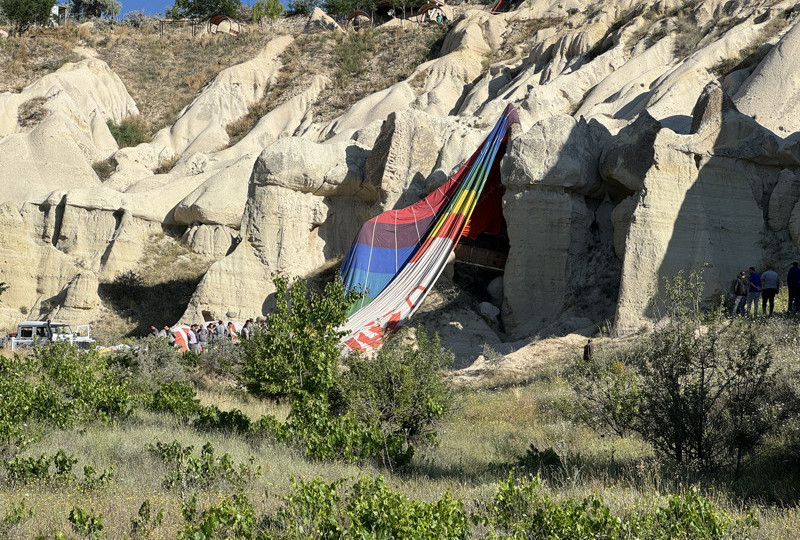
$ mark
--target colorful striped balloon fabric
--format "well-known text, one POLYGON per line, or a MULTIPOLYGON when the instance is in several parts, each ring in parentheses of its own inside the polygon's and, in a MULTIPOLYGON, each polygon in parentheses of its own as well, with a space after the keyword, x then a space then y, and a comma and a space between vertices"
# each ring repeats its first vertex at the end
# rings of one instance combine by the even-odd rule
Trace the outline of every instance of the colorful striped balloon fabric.
POLYGON ((350 316, 341 330, 347 332, 341 342, 351 350, 368 351, 379 347, 387 334, 394 332, 408 321, 439 277, 462 234, 473 238, 485 230, 498 229, 503 218, 499 206, 503 191, 499 179, 499 164, 504 152, 510 127, 519 122, 516 109, 509 104, 496 125, 480 147, 450 179, 425 198, 406 208, 387 211, 369 220, 362 226, 341 267, 340 273, 346 287, 367 291, 364 297, 352 307, 350 316))

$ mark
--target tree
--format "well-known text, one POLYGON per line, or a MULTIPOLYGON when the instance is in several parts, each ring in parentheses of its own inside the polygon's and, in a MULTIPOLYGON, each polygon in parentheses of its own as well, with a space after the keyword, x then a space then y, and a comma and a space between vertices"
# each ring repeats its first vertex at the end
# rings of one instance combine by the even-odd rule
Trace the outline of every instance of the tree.
POLYGON ((79 18, 98 17, 112 18, 117 16, 121 11, 122 4, 116 0, 72 0, 72 6, 71 11, 73 15, 79 18))
POLYGON ((253 6, 253 19, 261 26, 263 26, 263 19, 266 18, 273 24, 285 11, 283 6, 280 2, 280 0, 258 0, 253 6))
POLYGON ((56 0, 0 0, 0 10, 3 14, 11 23, 17 34, 21 34, 34 24, 44 25, 49 21, 52 7, 56 4, 56 0))
POLYGON ((324 0, 323 8, 330 16, 345 15, 354 10, 354 4, 353 0, 324 0))
POLYGON ((168 15, 175 19, 190 18, 207 19, 214 15, 220 14, 234 18, 241 3, 241 0, 176 0, 174 5, 166 10, 168 15))
POLYGON ((287 6, 290 13, 298 14, 307 16, 311 14, 314 9, 320 5, 320 0, 292 0, 287 6))
POLYGON ((0 297, 7 289, 8 291, 9 286, 4 282, 0 282, 0 297))

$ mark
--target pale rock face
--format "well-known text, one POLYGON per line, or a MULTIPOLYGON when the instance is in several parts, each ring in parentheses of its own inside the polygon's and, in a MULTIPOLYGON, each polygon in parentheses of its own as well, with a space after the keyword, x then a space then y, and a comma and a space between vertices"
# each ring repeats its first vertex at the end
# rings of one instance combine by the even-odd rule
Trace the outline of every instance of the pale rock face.
POLYGON ((501 173, 507 189, 502 205, 511 246, 503 280, 503 321, 511 338, 522 337, 548 328, 561 319, 592 317, 600 320, 614 308, 608 297, 614 295, 619 279, 619 262, 614 255, 610 203, 605 201, 608 190, 598 174, 600 152, 610 135, 599 126, 593 127, 565 116, 556 116, 536 125, 527 132, 512 139, 502 164, 501 173))
POLYGON ((570 116, 560 115, 551 117, 538 123, 525 133, 515 138, 511 155, 516 159, 521 152, 528 156, 537 156, 533 159, 518 159, 513 170, 504 169, 504 184, 517 191, 532 185, 558 187, 586 195, 602 196, 606 190, 598 173, 599 152, 594 152, 593 158, 590 148, 598 148, 598 142, 603 140, 603 128, 597 133, 593 133, 584 121, 578 122, 570 116))
POLYGON ((241 241, 230 254, 210 267, 192 299, 183 319, 190 320, 204 310, 225 314, 231 306, 239 309, 243 316, 254 317, 265 313, 267 296, 274 291, 270 274, 308 275, 329 261, 343 256, 361 223, 370 217, 370 209, 377 200, 377 191, 374 185, 364 181, 364 166, 367 150, 353 143, 318 144, 299 138, 279 139, 263 151, 255 164, 248 189, 248 197, 242 220, 241 241), (233 296, 221 298, 218 290, 233 291, 233 296))
POLYGON ((367 96, 352 106, 341 116, 327 125, 319 134, 317 141, 327 140, 336 141, 349 139, 353 133, 373 119, 384 119, 393 112, 398 112, 409 108, 417 97, 408 82, 403 81, 386 89, 367 96))
POLYGON ((791 214, 789 224, 788 226, 791 237, 797 250, 800 251, 800 204, 796 204, 791 214))
POLYGON ((789 225, 792 211, 800 198, 800 178, 790 170, 785 169, 780 172, 777 183, 770 196, 769 200, 768 223, 771 230, 776 231, 786 229, 789 225))
POLYGON ((303 92, 273 109, 260 119, 250 132, 232 148, 227 151, 220 152, 220 155, 235 153, 239 156, 243 153, 260 153, 262 149, 268 146, 280 138, 292 136, 307 129, 312 122, 311 108, 319 95, 330 83, 329 78, 322 76, 314 76, 308 88, 303 92))
POLYGON ((55 189, 67 189, 71 187, 100 186, 100 181, 91 166, 92 162, 102 158, 92 144, 89 135, 80 129, 60 112, 52 113, 28 133, 14 133, 0 139, 0 168, 5 178, 13 178, 15 182, 3 182, 0 186, 0 200, 21 203, 27 200, 46 197, 49 192, 55 189))
POLYGON ((457 50, 470 50, 480 54, 489 54, 502 44, 502 35, 506 29, 505 19, 484 11, 473 10, 468 12, 456 22, 446 37, 441 50, 442 57, 457 50))
POLYGON ((44 98, 49 101, 45 106, 51 111, 60 111, 65 113, 83 130, 99 136, 100 140, 94 141, 99 147, 110 144, 116 149, 116 145, 105 124, 108 119, 118 122, 130 115, 138 114, 138 109, 119 78, 103 61, 89 58, 76 63, 66 63, 54 73, 46 75, 22 90, 19 94, 4 93, 0 95, 0 110, 5 111, 0 117, 0 138, 17 130, 17 115, 18 107, 27 101, 37 98, 44 98))
POLYGON ((487 292, 492 301, 492 303, 498 307, 502 306, 503 294, 503 276, 498 276, 491 281, 487 286, 487 292))
POLYGON ((65 299, 63 305, 59 310, 57 317, 66 320, 86 320, 85 316, 76 316, 72 314, 62 314, 62 310, 84 312, 92 310, 100 306, 100 299, 97 292, 99 283, 96 275, 90 272, 83 272, 76 275, 67 287, 65 299))
POLYGON ((783 136, 800 130, 800 75, 796 68, 800 59, 800 25, 795 22, 782 38, 739 89, 733 98, 737 107, 741 112, 757 119, 759 123, 773 132, 783 136))
POLYGON ((236 244, 237 239, 232 236, 230 229, 221 225, 196 225, 189 228, 184 234, 183 239, 189 246, 193 252, 203 255, 207 255, 216 260, 220 259, 229 253, 236 244))
POLYGON ((366 179, 381 187, 381 208, 385 210, 405 207, 419 200, 444 182, 469 156, 480 145, 486 134, 463 126, 452 120, 440 119, 418 111, 404 111, 389 116, 384 124, 366 163, 366 179))
POLYGON ((248 193, 248 179, 254 160, 247 155, 223 167, 218 167, 208 175, 206 180, 180 201, 174 210, 174 219, 176 224, 189 226, 196 223, 225 226, 229 228, 238 229, 247 199, 248 193))
POLYGON ((229 255, 212 264, 202 279, 185 312, 180 320, 186 321, 203 320, 203 311, 209 311, 215 319, 227 318, 244 319, 263 313, 265 309, 264 303, 267 296, 274 292, 269 269, 262 264, 249 243, 243 242, 229 255))
MULTIPOLYGON (((781 178, 790 183, 780 168, 762 165, 750 160, 748 140, 764 141, 765 129, 760 137, 753 127, 742 140, 725 133, 729 130, 742 134, 742 125, 751 128, 747 118, 735 111, 730 101, 723 97, 719 85, 711 84, 698 102, 693 123, 696 134, 684 137, 665 129, 658 131, 655 138, 643 127, 630 134, 649 140, 642 145, 654 149, 644 161, 633 152, 615 154, 613 167, 607 162, 603 168, 605 176, 624 184, 626 178, 640 175, 644 180, 640 188, 614 211, 614 221, 622 226, 628 221, 621 283, 616 318, 616 332, 625 333, 636 330, 642 323, 659 315, 651 299, 659 290, 662 278, 674 276, 680 271, 699 270, 706 262, 710 266, 704 271, 705 297, 710 300, 729 292, 730 284, 738 271, 749 266, 760 267, 771 254, 761 248, 765 221, 768 217, 770 195, 781 178), (746 151, 733 151, 728 144, 734 142, 746 151)), ((775 148, 766 161, 781 159, 780 148, 775 148)), ((775 204, 776 220, 786 213, 775 204)), ((615 246, 619 253, 620 243, 617 236, 615 246)))
POLYGON ((305 27, 303 32, 310 33, 325 31, 334 31, 343 32, 343 29, 329 16, 321 9, 319 7, 315 7, 311 14, 305 27))

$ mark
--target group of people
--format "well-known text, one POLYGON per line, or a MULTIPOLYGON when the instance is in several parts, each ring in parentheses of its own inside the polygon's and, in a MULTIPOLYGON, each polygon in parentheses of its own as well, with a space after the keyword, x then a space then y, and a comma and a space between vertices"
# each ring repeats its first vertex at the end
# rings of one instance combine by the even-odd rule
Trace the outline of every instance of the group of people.
POLYGON ((151 335, 168 339, 171 345, 185 347, 194 352, 199 353, 208 346, 223 340, 237 341, 251 339, 254 331, 254 321, 250 318, 243 324, 230 321, 226 324, 221 320, 208 322, 203 324, 194 324, 179 327, 177 331, 173 331, 168 325, 159 330, 154 326, 149 327, 151 335), (181 333, 180 339, 175 338, 177 333, 181 333))
MULTIPOLYGON (((773 314, 775 297, 780 290, 781 282, 778 274, 771 265, 767 265, 765 271, 759 274, 754 267, 750 267, 747 272, 741 271, 733 284, 734 300, 731 317, 738 315, 749 316, 752 309, 753 317, 758 317, 759 299, 762 305, 762 313, 767 316, 767 307, 769 307, 769 315, 773 314)), ((800 269, 797 262, 793 262, 786 276, 786 284, 789 295, 787 313, 800 312, 800 269)))

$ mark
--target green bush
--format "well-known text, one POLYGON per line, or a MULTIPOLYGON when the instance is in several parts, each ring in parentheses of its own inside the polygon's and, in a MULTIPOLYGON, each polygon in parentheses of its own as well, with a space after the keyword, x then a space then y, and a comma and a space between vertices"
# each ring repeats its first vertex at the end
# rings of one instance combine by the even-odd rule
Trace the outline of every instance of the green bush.
POLYGON ((130 388, 137 393, 144 394, 155 392, 165 383, 187 382, 192 370, 183 363, 180 352, 168 342, 166 338, 149 336, 130 341, 130 348, 108 353, 106 357, 110 369, 127 382, 130 388))
POLYGON ((340 281, 329 283, 322 294, 308 290, 305 280, 295 279, 290 289, 288 279, 277 276, 274 280, 276 305, 275 311, 267 316, 267 332, 254 332, 252 338, 241 343, 245 358, 241 373, 241 380, 250 392, 258 396, 279 399, 306 394, 325 397, 333 384, 340 354, 339 342, 342 332, 337 330, 347 319, 347 310, 357 297, 356 293, 347 293, 340 281))
POLYGON ((248 416, 238 409, 234 409, 230 411, 222 411, 214 405, 209 406, 205 406, 199 409, 199 415, 197 419, 194 423, 194 427, 201 431, 226 431, 231 433, 248 434, 252 428, 251 421, 248 416))
POLYGON ((55 5, 56 0, 0 0, 0 11, 5 19, 12 23, 12 35, 15 29, 19 36, 24 32, 33 24, 38 24, 42 25, 46 24, 50 17, 51 8, 55 5))
POLYGON ((776 426, 775 390, 778 372, 773 365, 772 347, 758 325, 747 321, 735 321, 729 325, 723 324, 719 308, 703 313, 700 307, 703 285, 701 273, 690 273, 687 279, 680 273, 672 280, 665 283, 666 295, 661 301, 667 317, 646 340, 626 349, 613 350, 606 357, 601 351, 588 365, 578 360, 573 369, 573 386, 578 397, 577 409, 582 417, 595 427, 604 426, 620 434, 628 430, 636 431, 660 453, 680 464, 704 470, 735 463, 738 469, 743 458, 755 450, 768 432, 776 426))
POLYGON ((632 512, 623 518, 613 515, 600 497, 593 495, 580 499, 569 497, 557 502, 541 490, 542 482, 538 476, 519 477, 512 471, 505 480, 499 481, 494 498, 473 514, 473 521, 487 529, 489 538, 569 538, 575 540, 593 540, 599 538, 635 539, 640 538, 656 539, 695 538, 700 539, 749 538, 760 523, 749 513, 744 519, 733 518, 723 510, 717 508, 694 487, 681 494, 669 495, 666 506, 648 505, 652 510, 644 512, 632 512))
POLYGON ((349 489, 343 489, 344 480, 340 479, 329 484, 318 478, 306 481, 293 478, 291 492, 282 498, 283 505, 274 515, 265 517, 266 530, 263 537, 284 539, 307 538, 310 530, 314 532, 313 538, 343 539, 352 538, 410 538, 423 540, 428 539, 462 539, 470 537, 471 527, 461 503, 446 492, 439 501, 431 503, 410 499, 388 487, 382 477, 372 479, 365 477, 359 480, 349 489))
POLYGON ((149 403, 149 408, 154 411, 161 412, 169 412, 184 418, 195 416, 200 409, 199 401, 196 397, 196 393, 192 384, 187 381, 174 381, 161 384, 158 389, 153 395, 149 403))
POLYGON ((118 124, 110 119, 106 122, 109 130, 120 148, 131 147, 136 146, 141 143, 148 142, 150 139, 147 133, 147 128, 146 124, 142 118, 138 116, 131 116, 124 119, 118 124))
POLYGON ((343 403, 339 405, 365 426, 373 426, 379 429, 383 447, 386 451, 385 459, 394 464, 407 464, 413 456, 415 446, 436 443, 437 424, 452 408, 454 400, 453 389, 442 370, 453 362, 453 354, 442 348, 438 335, 430 339, 422 328, 416 330, 417 341, 415 345, 405 342, 406 332, 393 336, 381 347, 373 358, 355 354, 345 359, 346 370, 340 376, 337 389, 343 403))
POLYGON ((320 1, 318 0, 291 0, 287 5, 288 11, 293 14, 306 15, 306 16, 310 15, 314 8, 319 7, 320 1))
POLYGON ((51 457, 43 454, 38 457, 33 456, 25 457, 18 455, 11 460, 4 461, 7 472, 7 482, 11 485, 27 484, 34 481, 42 481, 68 483, 75 483, 86 489, 92 489, 104 486, 113 478, 113 467, 104 470, 100 476, 96 476, 96 470, 90 465, 84 465, 84 479, 80 483, 72 471, 74 466, 79 460, 59 449, 57 453, 51 457), (51 464, 54 469, 51 473, 51 464))
POLYGON ((133 401, 125 382, 106 366, 104 359, 94 350, 82 351, 64 341, 45 347, 34 348, 34 354, 24 358, 0 358, 0 394, 4 397, 0 402, 0 440, 7 446, 6 450, 27 444, 40 425, 62 428, 97 419, 111 421, 125 417, 130 413, 133 401))
POLYGON ((533 474, 540 473, 563 470, 564 468, 563 462, 557 452, 551 447, 541 451, 532 443, 527 450, 525 456, 521 457, 518 463, 521 467, 533 474))
POLYGON ((434 503, 428 503, 409 499, 403 495, 390 489, 381 476, 374 479, 362 478, 353 486, 346 508, 346 514, 351 524, 350 538, 407 538, 436 540, 441 539, 465 539, 470 537, 471 527, 460 500, 455 499, 446 492, 440 500, 434 503))
POLYGON ((115 171, 117 166, 116 160, 112 158, 98 161, 92 163, 92 167, 95 172, 100 180, 103 181, 107 180, 115 171))
POLYGON ((218 503, 198 514, 196 494, 183 504, 182 512, 185 523, 178 535, 178 539, 183 540, 214 539, 218 538, 255 539, 253 538, 268 540, 265 536, 258 533, 259 524, 256 518, 254 507, 243 492, 237 492, 232 495, 227 495, 218 503))
POLYGON ((79 507, 73 507, 68 517, 74 531, 78 534, 91 539, 95 539, 99 537, 103 527, 103 516, 90 511, 86 511, 79 507))

